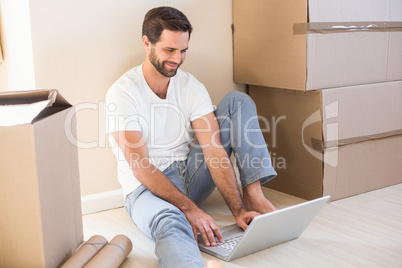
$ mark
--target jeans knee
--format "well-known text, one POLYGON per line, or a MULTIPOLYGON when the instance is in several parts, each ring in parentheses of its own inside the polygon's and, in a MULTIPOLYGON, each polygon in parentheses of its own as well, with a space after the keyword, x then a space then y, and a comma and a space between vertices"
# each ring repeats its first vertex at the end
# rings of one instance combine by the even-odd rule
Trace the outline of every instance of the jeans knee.
POLYGON ((184 236, 193 237, 192 227, 187 220, 184 214, 180 210, 176 209, 166 209, 159 212, 154 218, 152 222, 151 232, 154 239, 160 239, 165 236, 168 236, 173 233, 179 234, 180 236, 184 236))
POLYGON ((231 111, 235 111, 240 107, 245 107, 248 111, 249 109, 256 110, 256 106, 254 102, 251 97, 247 94, 240 92, 236 91, 232 91, 228 93, 227 93, 219 104, 218 109, 220 104, 221 105, 225 107, 229 107, 230 112, 231 111))
POLYGON ((239 101, 245 100, 248 101, 252 101, 248 94, 242 92, 236 91, 231 91, 225 95, 224 98, 233 99, 239 101))

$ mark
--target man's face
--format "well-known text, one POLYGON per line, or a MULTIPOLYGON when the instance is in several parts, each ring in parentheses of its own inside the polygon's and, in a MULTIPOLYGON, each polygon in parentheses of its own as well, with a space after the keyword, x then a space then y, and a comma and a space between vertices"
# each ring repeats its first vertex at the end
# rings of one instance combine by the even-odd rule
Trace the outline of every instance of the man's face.
POLYGON ((176 74, 179 67, 183 62, 185 58, 188 47, 189 36, 188 32, 175 31, 163 30, 160 40, 156 43, 152 45, 149 56, 149 60, 159 73, 166 77, 172 77, 176 74))

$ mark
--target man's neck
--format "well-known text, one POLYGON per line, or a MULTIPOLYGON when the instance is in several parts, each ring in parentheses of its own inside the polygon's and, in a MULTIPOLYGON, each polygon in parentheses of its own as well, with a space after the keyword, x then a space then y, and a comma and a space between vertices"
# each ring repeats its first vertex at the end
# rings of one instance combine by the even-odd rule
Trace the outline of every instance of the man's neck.
POLYGON ((149 61, 145 61, 142 67, 143 74, 146 81, 151 90, 160 98, 162 99, 166 99, 167 92, 170 80, 170 78, 166 77, 159 73, 149 61))

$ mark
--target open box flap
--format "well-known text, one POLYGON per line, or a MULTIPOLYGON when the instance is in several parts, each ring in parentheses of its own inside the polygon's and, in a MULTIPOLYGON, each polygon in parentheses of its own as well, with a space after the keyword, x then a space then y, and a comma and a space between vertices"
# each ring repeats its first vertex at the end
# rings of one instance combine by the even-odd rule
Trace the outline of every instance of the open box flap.
POLYGON ((0 126, 8 126, 26 124, 32 123, 57 112, 73 106, 63 98, 57 90, 53 89, 51 90, 18 91, 10 92, 0 92, 0 126))

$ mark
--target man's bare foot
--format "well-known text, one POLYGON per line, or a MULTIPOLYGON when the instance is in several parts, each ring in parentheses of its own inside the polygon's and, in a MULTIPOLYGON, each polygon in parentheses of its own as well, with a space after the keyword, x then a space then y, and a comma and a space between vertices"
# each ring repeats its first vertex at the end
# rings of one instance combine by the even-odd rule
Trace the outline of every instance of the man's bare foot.
POLYGON ((260 182, 259 180, 249 185, 243 189, 243 202, 247 210, 252 211, 256 211, 262 214, 268 213, 276 210, 276 209, 268 199, 266 199, 263 193, 261 187, 260 182))
POLYGON ((213 260, 209 260, 207 263, 207 264, 206 268, 222 268, 222 265, 218 262, 213 260))

